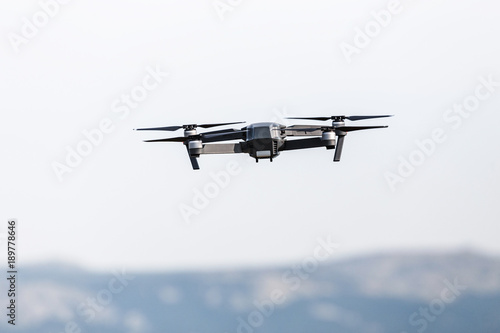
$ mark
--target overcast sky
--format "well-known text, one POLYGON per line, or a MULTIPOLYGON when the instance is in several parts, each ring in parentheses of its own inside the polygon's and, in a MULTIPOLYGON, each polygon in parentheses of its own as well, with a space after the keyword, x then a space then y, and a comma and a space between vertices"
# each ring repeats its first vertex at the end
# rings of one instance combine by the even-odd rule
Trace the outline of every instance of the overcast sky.
POLYGON ((341 244, 334 258, 386 251, 469 249, 499 255, 500 135, 500 83, 499 4, 491 1, 345 1, 211 1, 70 1, 66 4, 50 1, 1 2, 0 60, 2 169, 0 187, 2 233, 8 218, 16 217, 19 224, 19 260, 26 264, 62 261, 97 270, 123 266, 132 269, 192 269, 286 263, 310 256, 319 238, 330 237, 341 244), (350 133, 346 139, 341 163, 332 163, 333 151, 315 149, 283 153, 271 163, 265 159, 257 164, 247 155, 212 155, 200 157, 200 171, 192 171, 184 146, 174 143, 142 143, 144 139, 182 135, 182 131, 150 133, 132 131, 136 128, 194 123, 241 121, 251 122, 276 121, 286 124, 284 116, 327 116, 341 114, 392 114, 396 117, 354 123, 390 126, 386 129, 350 133), (80 159, 73 155, 79 151, 87 154, 80 159), (223 181, 216 184, 214 173, 223 181))

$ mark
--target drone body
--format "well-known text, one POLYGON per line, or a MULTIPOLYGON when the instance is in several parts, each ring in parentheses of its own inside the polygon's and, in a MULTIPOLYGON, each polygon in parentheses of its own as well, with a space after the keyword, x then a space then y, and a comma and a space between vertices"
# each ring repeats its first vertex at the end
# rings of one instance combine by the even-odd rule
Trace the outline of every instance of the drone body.
POLYGON ((195 124, 187 125, 136 129, 141 130, 173 131, 184 128, 184 136, 164 139, 148 140, 144 142, 181 142, 186 146, 193 169, 199 169, 197 158, 204 154, 222 154, 247 153, 257 161, 261 159, 268 159, 272 162, 282 151, 321 147, 328 149, 335 149, 334 162, 340 161, 344 139, 347 133, 352 131, 388 127, 386 126, 345 126, 344 120, 359 120, 386 117, 391 117, 387 115, 378 116, 342 116, 320 117, 290 118, 288 119, 325 120, 332 120, 332 126, 310 125, 293 125, 288 127, 278 123, 271 122, 255 123, 240 129, 229 129, 200 133, 196 132, 198 127, 205 128, 242 123, 243 122, 195 125, 195 124), (287 137, 308 137, 309 138, 288 140, 287 137), (225 141, 235 141, 239 142, 225 143, 214 143, 225 141))

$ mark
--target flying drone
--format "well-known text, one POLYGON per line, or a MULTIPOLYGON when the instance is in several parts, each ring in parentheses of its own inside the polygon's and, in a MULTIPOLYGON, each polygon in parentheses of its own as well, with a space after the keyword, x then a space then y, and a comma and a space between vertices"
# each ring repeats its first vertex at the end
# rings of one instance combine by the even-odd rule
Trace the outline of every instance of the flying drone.
POLYGON ((285 119, 323 121, 332 120, 332 126, 316 125, 298 125, 286 126, 278 123, 270 122, 255 123, 239 129, 225 129, 198 133, 196 128, 206 128, 245 123, 241 122, 198 124, 135 129, 142 131, 176 131, 184 128, 184 136, 162 139, 146 140, 143 142, 181 142, 186 146, 193 170, 199 169, 197 158, 203 154, 223 154, 246 153, 253 157, 257 162, 261 159, 267 159, 271 161, 283 151, 322 147, 329 149, 335 149, 333 162, 340 161, 344 140, 348 132, 371 129, 384 128, 389 126, 345 126, 345 120, 356 121, 376 118, 391 117, 391 115, 371 115, 369 116, 341 116, 319 117, 290 117, 285 119), (309 137, 301 139, 288 139, 288 137, 309 137), (240 142, 226 143, 215 143, 226 141, 233 141, 237 140, 240 142))

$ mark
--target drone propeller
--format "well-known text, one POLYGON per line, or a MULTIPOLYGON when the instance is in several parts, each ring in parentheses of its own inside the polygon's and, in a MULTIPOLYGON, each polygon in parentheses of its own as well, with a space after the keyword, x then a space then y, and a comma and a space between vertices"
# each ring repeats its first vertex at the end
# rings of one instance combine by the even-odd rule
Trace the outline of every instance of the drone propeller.
POLYGON ((296 128, 292 126, 292 127, 281 129, 284 130, 291 130, 301 132, 312 132, 320 130, 323 131, 330 131, 334 130, 346 132, 361 130, 372 129, 382 128, 386 128, 389 126, 340 126, 336 127, 332 126, 328 126, 306 127, 302 127, 296 128))
POLYGON ((348 116, 343 115, 339 116, 319 117, 289 117, 285 119, 291 119, 312 120, 325 121, 327 120, 342 121, 346 119, 353 121, 368 119, 380 118, 387 117, 392 117, 392 115, 377 115, 355 116, 348 116))
MULTIPOLYGON (((337 137, 337 140, 335 148, 334 158, 333 162, 339 162, 341 157, 344 141, 346 136, 348 132, 360 130, 373 129, 382 128, 386 128, 389 126, 340 126, 336 127, 332 126, 320 126, 316 127, 305 128, 295 129, 289 129, 294 130, 300 132, 314 132, 320 130, 323 132, 334 131, 337 137)), ((287 130, 287 128, 284 129, 287 130)))
POLYGON ((334 156, 334 162, 340 161, 345 137, 348 132, 362 130, 382 128, 385 128, 389 126, 344 126, 344 120, 356 121, 361 120, 379 118, 390 117, 393 115, 373 115, 351 116, 340 115, 342 116, 318 117, 291 117, 286 119, 316 120, 319 121, 333 120, 332 126, 312 126, 308 127, 303 125, 296 125, 283 129, 298 132, 313 132, 321 130, 321 132, 327 132, 334 131, 337 137, 334 156))
POLYGON ((224 141, 229 140, 242 139, 245 134, 246 134, 246 130, 239 130, 229 129, 225 131, 217 131, 198 134, 186 136, 161 139, 146 140, 143 142, 185 142, 193 140, 200 140, 203 142, 209 142, 224 141))
POLYGON ((201 124, 191 124, 176 126, 157 127, 153 128, 143 128, 135 129, 139 131, 146 130, 150 130, 169 131, 175 131, 182 128, 186 130, 192 130, 198 127, 203 128, 209 128, 219 126, 227 125, 245 123, 243 122, 231 122, 227 123, 223 123, 201 124))
MULTIPOLYGON (((144 142, 182 142, 186 147, 191 164, 194 170, 198 170, 199 166, 197 158, 198 158, 203 146, 202 147, 202 142, 211 142, 231 140, 238 139, 242 139, 246 134, 246 130, 239 130, 231 129, 208 132, 200 134, 196 134, 196 131, 194 130, 187 129, 185 133, 188 132, 188 135, 181 137, 166 138, 162 139, 145 140, 144 142), (195 147, 191 147, 191 143, 195 143, 195 147)), ((207 125, 213 125, 212 123, 207 125)))
POLYGON ((197 138, 194 137, 176 137, 172 138, 158 139, 148 140, 144 140, 144 142, 184 142, 193 139, 193 140, 197 138))

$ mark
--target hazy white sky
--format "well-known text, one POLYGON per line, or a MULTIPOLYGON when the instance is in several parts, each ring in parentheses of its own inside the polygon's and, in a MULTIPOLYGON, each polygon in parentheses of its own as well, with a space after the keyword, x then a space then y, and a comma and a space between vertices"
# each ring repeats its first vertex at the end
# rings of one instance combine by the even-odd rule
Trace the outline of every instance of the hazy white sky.
POLYGON ((2 2, 0 14, 1 30, 1 153, 3 157, 0 187, 2 233, 8 218, 17 217, 20 226, 19 257, 26 264, 58 260, 93 268, 168 269, 267 264, 299 260, 311 254, 317 238, 330 235, 341 243, 337 257, 400 249, 444 249, 469 248, 500 255, 499 230, 500 156, 497 144, 500 139, 500 62, 498 3, 490 1, 270 1, 70 1, 66 4, 48 1, 2 2), (201 156, 201 171, 192 171, 184 147, 179 144, 146 144, 142 140, 180 134, 133 132, 133 128, 209 122, 246 121, 283 121, 282 116, 327 116, 336 114, 395 114, 395 118, 367 121, 362 124, 388 124, 388 129, 352 133, 347 136, 341 163, 333 164, 333 152, 322 149, 282 153, 272 164, 265 160, 257 164, 247 155, 201 156), (87 155, 59 179, 54 170, 54 162, 65 164, 69 149, 86 149, 84 131, 91 132, 100 126, 107 131, 87 155), (209 188, 217 193, 187 223, 179 208, 193 205, 197 192, 209 188), (215 188, 211 174, 236 167, 227 186, 215 188), (403 159, 419 164, 413 169, 401 166, 403 159), (428 142, 422 149, 415 142, 428 142))

